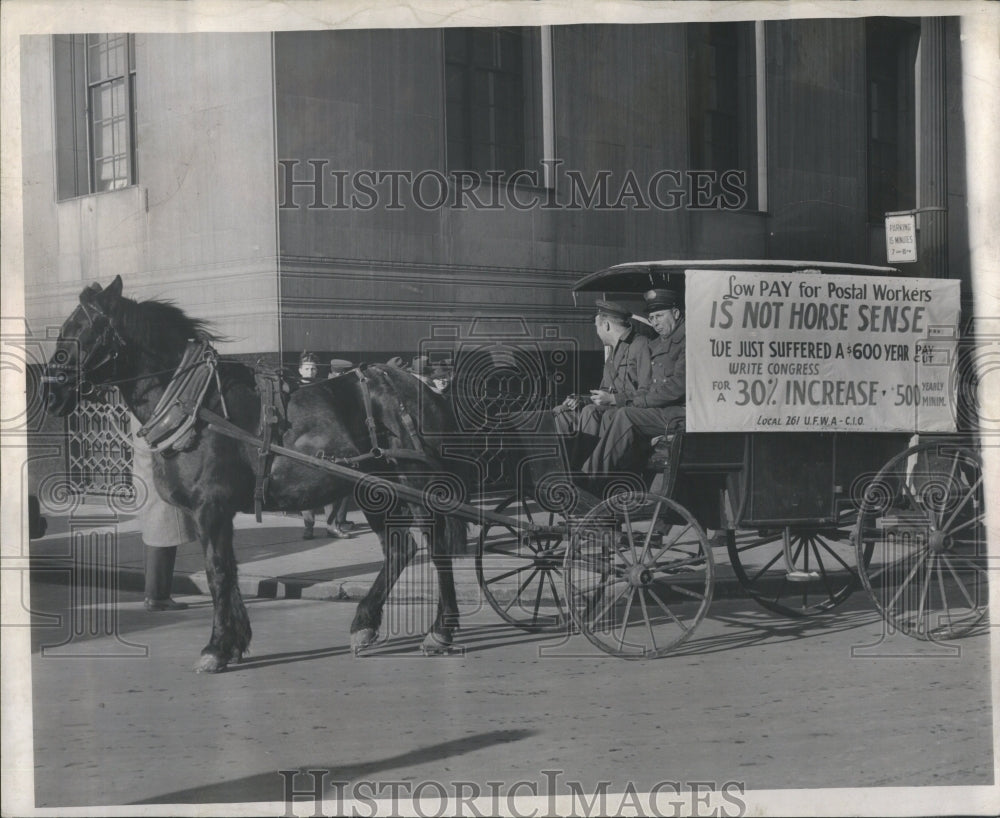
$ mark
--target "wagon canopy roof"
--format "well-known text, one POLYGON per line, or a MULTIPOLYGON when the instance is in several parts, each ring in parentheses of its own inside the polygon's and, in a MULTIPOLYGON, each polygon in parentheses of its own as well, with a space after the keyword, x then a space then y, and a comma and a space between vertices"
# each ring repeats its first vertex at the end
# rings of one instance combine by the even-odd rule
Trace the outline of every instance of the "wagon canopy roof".
POLYGON ((671 283, 680 284, 685 270, 771 272, 817 271, 823 273, 880 275, 885 276, 899 274, 899 270, 893 267, 818 261, 754 259, 724 259, 720 260, 667 260, 634 262, 619 264, 587 275, 577 281, 573 288, 575 292, 613 291, 639 293, 651 288, 671 283))

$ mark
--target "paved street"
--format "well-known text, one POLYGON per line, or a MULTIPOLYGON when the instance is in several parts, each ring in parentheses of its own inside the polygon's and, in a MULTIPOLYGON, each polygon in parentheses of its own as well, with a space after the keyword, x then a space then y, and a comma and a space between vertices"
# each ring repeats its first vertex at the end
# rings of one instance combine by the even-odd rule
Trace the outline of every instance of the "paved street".
MULTIPOLYGON (((387 610, 388 639, 364 658, 350 656, 348 632, 354 602, 280 599, 248 600, 255 635, 250 658, 219 676, 198 675, 189 670, 208 635, 212 611, 208 598, 191 594, 187 612, 145 613, 138 593, 123 591, 118 609, 117 637, 67 638, 82 616, 101 613, 72 606, 70 585, 36 582, 31 585, 34 612, 67 614, 60 624, 33 628, 32 666, 36 804, 41 807, 92 805, 282 801, 284 779, 278 770, 324 770, 328 782, 370 782, 369 794, 394 782, 440 782, 451 794, 454 783, 532 782, 537 794, 591 792, 605 779, 619 793, 631 784, 641 792, 667 780, 688 789, 692 782, 737 782, 749 789, 986 785, 994 781, 988 641, 984 635, 958 642, 959 654, 900 637, 882 640, 882 623, 861 593, 830 617, 802 623, 774 618, 747 600, 718 600, 682 654, 657 661, 628 662, 598 654, 581 636, 564 639, 525 634, 501 623, 489 609, 467 613, 459 637, 465 653, 424 659, 417 650, 426 606, 402 603, 387 610)), ((294 787, 310 789, 309 779, 299 776, 294 787)), ((298 805, 298 814, 313 814, 311 805, 298 805)))

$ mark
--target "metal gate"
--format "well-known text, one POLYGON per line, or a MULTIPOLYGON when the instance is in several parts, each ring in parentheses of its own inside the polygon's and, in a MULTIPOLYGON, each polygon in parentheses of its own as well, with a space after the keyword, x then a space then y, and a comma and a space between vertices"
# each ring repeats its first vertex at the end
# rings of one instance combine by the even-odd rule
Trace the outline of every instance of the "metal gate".
POLYGON ((131 483, 132 448, 130 444, 130 415, 116 390, 109 394, 107 402, 81 402, 76 409, 67 419, 67 469, 70 481, 83 493, 105 495, 115 491, 115 487, 131 483))

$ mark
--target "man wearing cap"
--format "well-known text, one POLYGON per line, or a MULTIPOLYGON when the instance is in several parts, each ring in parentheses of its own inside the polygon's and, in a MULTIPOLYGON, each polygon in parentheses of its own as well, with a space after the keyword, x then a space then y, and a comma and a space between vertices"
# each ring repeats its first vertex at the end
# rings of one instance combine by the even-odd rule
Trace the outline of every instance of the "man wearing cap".
POLYGON ((354 364, 350 361, 343 359, 335 358, 330 361, 330 373, 328 378, 335 378, 347 373, 354 368, 354 364))
POLYGON ((589 398, 582 396, 571 396, 553 410, 556 428, 563 435, 575 435, 570 455, 571 466, 576 467, 586 457, 597 442, 603 416, 648 386, 651 375, 649 342, 634 330, 629 320, 631 316, 629 309, 622 304, 601 299, 596 302, 595 328, 599 339, 612 350, 606 359, 600 386, 592 390, 589 398))
POLYGON ((617 404, 615 411, 603 416, 598 444, 582 468, 584 472, 599 475, 621 470, 638 471, 646 459, 649 440, 673 427, 683 425, 686 383, 685 328, 681 298, 677 292, 667 289, 653 289, 644 294, 648 318, 659 337, 649 343, 651 377, 646 388, 637 391, 617 404))
MULTIPOLYGON (((299 376, 299 388, 316 383, 318 376, 318 359, 316 355, 307 351, 303 351, 300 356, 298 372, 299 376)), ((313 531, 316 515, 326 513, 323 507, 316 509, 301 511, 304 527, 302 538, 308 540, 313 539, 314 535, 313 531)))
POLYGON ((452 370, 446 361, 435 366, 432 373, 432 388, 440 394, 446 392, 450 386, 452 378, 452 370))
POLYGON ((641 315, 633 314, 630 319, 630 323, 634 331, 648 340, 656 340, 659 336, 646 317, 641 315))
MULTIPOLYGON (((346 519, 350 503, 351 495, 347 495, 335 504, 328 505, 324 510, 327 514, 327 533, 333 537, 346 539, 351 537, 355 525, 346 519)), ((330 372, 327 379, 339 378, 354 369, 354 364, 350 361, 343 359, 335 358, 330 361, 330 372)))
POLYGON ((318 375, 318 359, 316 355, 307 351, 303 351, 300 357, 299 369, 300 385, 304 386, 316 382, 318 375))
POLYGON ((408 370, 419 379, 429 386, 433 388, 432 377, 433 369, 427 356, 423 355, 419 355, 413 359, 408 370))

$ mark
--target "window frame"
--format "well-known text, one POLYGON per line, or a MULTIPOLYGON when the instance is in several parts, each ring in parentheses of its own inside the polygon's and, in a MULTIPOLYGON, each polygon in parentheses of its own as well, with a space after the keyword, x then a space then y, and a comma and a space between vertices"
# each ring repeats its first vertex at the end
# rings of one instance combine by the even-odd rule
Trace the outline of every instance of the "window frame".
POLYGON ((885 213, 911 208, 916 200, 917 150, 917 72, 916 63, 920 34, 919 24, 905 18, 877 18, 865 18, 865 164, 866 182, 865 205, 867 222, 871 225, 884 225, 885 213), (879 145, 891 145, 894 151, 894 166, 891 170, 895 177, 888 185, 876 182, 876 175, 887 171, 885 163, 880 161, 876 167, 876 151, 879 145), (892 103, 879 105, 877 82, 889 78, 894 85, 892 103), (886 139, 878 127, 886 111, 892 111, 892 140, 886 139), (880 65, 873 66, 872 50, 884 52, 887 45, 890 50, 891 78, 883 70, 887 64, 884 53, 880 54, 880 65), (894 199, 889 195, 892 189, 895 193, 894 199))
POLYGON ((535 187, 521 170, 536 174, 540 190, 554 185, 550 167, 545 162, 552 150, 552 71, 550 27, 524 27, 448 28, 442 30, 441 45, 443 140, 444 170, 452 179, 460 174, 477 173, 483 185, 508 186, 513 175, 518 174, 512 185, 518 187, 535 187), (496 112, 503 109, 495 104, 496 76, 520 76, 520 104, 522 120, 520 127, 520 157, 512 167, 498 157, 497 146, 504 143, 497 137, 496 112), (475 111, 486 108, 491 118, 489 125, 489 166, 483 166, 472 153, 474 143, 475 111), (518 72, 496 65, 500 36, 514 31, 521 39, 520 66, 518 72), (487 30, 492 34, 493 66, 475 62, 473 54, 473 38, 487 30), (485 106, 476 104, 473 98, 476 71, 486 75, 490 98, 485 106), (449 73, 455 69, 462 71, 462 99, 454 100, 449 89, 449 73), (448 39, 455 36, 460 30, 465 38, 463 59, 449 52, 448 39), (460 139, 453 138, 453 106, 461 105, 462 126, 460 139), (455 145, 462 145, 463 157, 456 158, 455 145))
POLYGON ((131 33, 90 33, 53 36, 53 90, 56 154, 56 200, 60 201, 135 187, 138 177, 136 125, 136 76, 135 35, 131 33), (103 59, 105 69, 111 69, 112 48, 120 49, 115 70, 95 71, 93 56, 103 59), (110 101, 110 115, 99 119, 96 115, 101 106, 102 90, 121 88, 104 95, 104 101, 110 101), (110 138, 110 150, 104 151, 99 132, 101 128, 110 138), (100 167, 109 165, 113 168, 110 176, 100 173, 100 167), (86 174, 80 166, 86 156, 86 174))
POLYGON ((719 173, 732 170, 745 171, 747 202, 741 211, 762 212, 767 211, 767 162, 765 30, 763 21, 693 22, 685 26, 686 83, 688 167, 692 170, 707 170, 719 173), (719 60, 705 53, 706 49, 713 48, 713 35, 728 35, 734 41, 736 53, 730 55, 732 82, 726 85, 732 96, 731 111, 713 107, 709 104, 695 107, 700 98, 695 84, 703 79, 718 84, 719 60), (735 161, 727 157, 709 158, 705 152, 710 136, 704 126, 705 120, 713 112, 728 117, 734 123, 735 139, 735 161), (694 76, 699 60, 709 63, 703 76, 694 76), (696 123, 697 113, 701 113, 701 123, 696 123))

